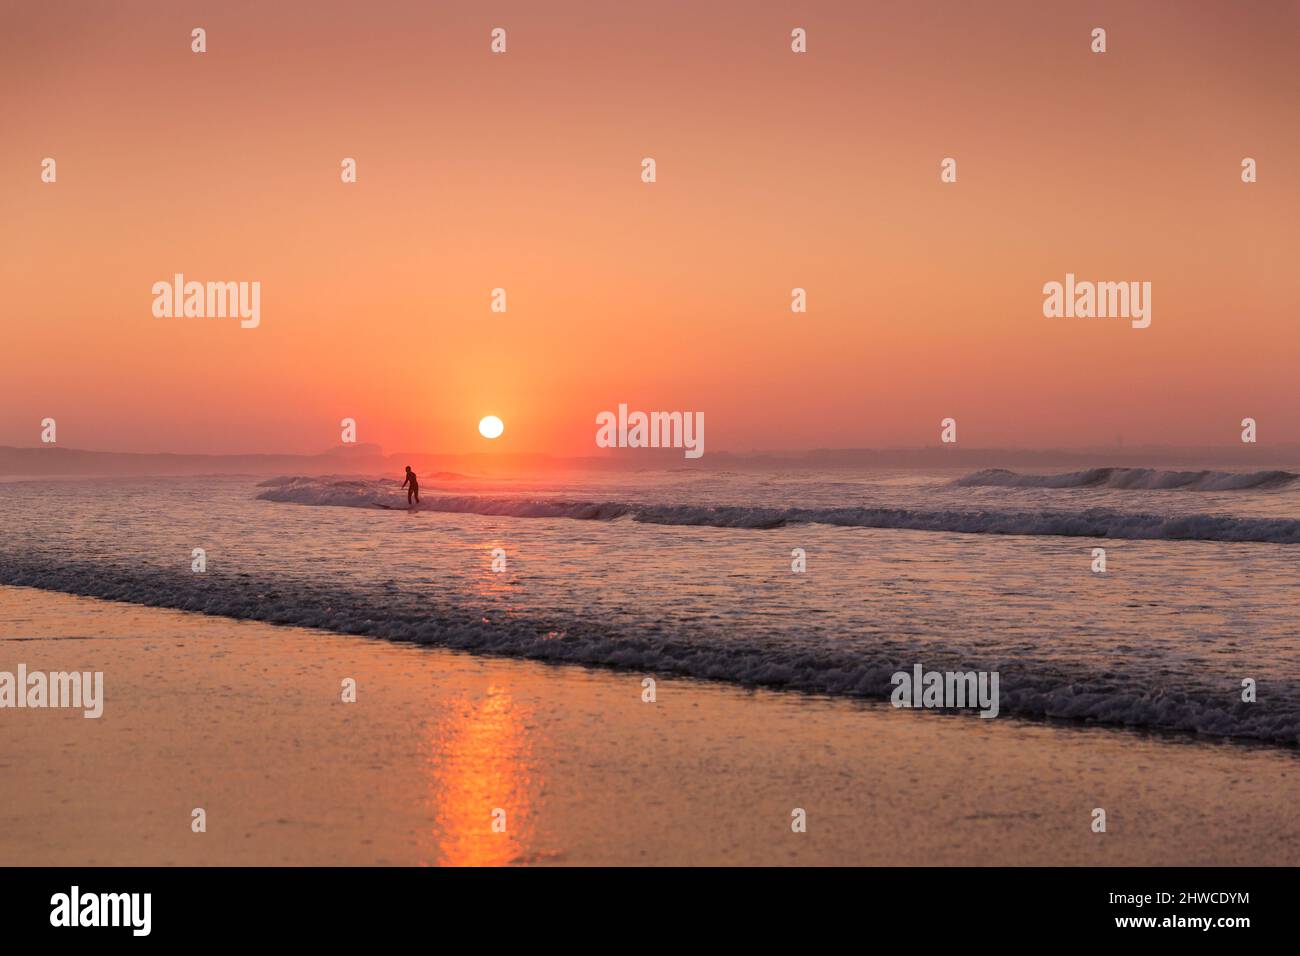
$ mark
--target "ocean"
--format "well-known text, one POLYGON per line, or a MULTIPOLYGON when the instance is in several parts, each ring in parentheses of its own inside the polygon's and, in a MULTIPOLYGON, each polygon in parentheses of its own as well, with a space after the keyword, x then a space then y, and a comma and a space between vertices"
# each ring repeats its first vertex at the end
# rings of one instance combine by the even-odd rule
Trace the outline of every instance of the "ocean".
POLYGON ((719 472, 692 467, 673 471, 574 473, 510 481, 442 473, 421 476, 421 506, 408 511, 399 478, 206 477, 27 480, 0 483, 0 583, 462 650, 625 671, 637 676, 682 676, 803 693, 888 701, 895 671, 996 671, 1000 676, 1000 715, 1194 736, 1199 734, 1279 746, 1300 745, 1300 644, 1293 609, 1300 545, 1300 476, 1280 470, 1243 473, 1113 468, 1040 476, 1003 471, 719 472), (1243 681, 1254 682, 1256 701, 1243 701, 1243 681), (195 549, 202 549, 206 569, 194 571, 195 549), (1105 572, 1096 572, 1098 548, 1105 549, 1105 572))

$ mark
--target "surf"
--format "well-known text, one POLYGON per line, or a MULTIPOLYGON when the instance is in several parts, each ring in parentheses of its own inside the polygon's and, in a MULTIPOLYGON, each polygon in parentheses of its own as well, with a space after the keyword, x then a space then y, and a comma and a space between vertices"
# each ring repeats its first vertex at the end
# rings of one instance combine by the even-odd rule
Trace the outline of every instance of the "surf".
MULTIPOLYGON (((0 585, 34 587, 109 600, 454 649, 483 654, 721 681, 743 685, 889 702, 894 691, 893 675, 911 668, 922 657, 944 671, 992 670, 991 662, 968 657, 969 651, 932 641, 921 644, 899 637, 880 637, 869 647, 839 648, 835 643, 804 646, 735 634, 703 622, 687 636, 662 634, 604 620, 591 620, 556 610, 501 614, 483 607, 440 599, 421 589, 395 588, 379 593, 341 581, 316 581, 291 575, 208 572, 203 575, 146 566, 110 566, 49 555, 0 553, 0 585)), ((1148 671, 1117 670, 1112 663, 1028 660, 999 662, 999 707, 1003 714, 1241 738, 1294 747, 1300 744, 1300 699, 1282 689, 1267 707, 1241 707, 1236 697, 1208 684, 1182 683, 1174 689, 1152 680, 1148 671)))
MULTIPOLYGON (((684 505, 481 495, 425 495, 419 505, 409 510, 517 518, 548 518, 607 521, 624 519, 643 524, 767 531, 803 523, 872 529, 979 534, 1075 537, 1132 540, 1192 540, 1243 543, 1300 544, 1300 520, 1205 514, 1168 515, 1101 508, 1074 510, 987 510, 852 506, 808 508, 731 505, 684 505)), ((270 502, 408 511, 405 503, 385 480, 342 480, 323 478, 279 478, 263 483, 257 498, 270 502)), ((1087 478, 1053 487, 1087 487, 1086 481, 1101 482, 1102 478, 1087 478)))
POLYGON ((1293 484, 1300 475, 1282 470, 1270 470, 1240 473, 1207 470, 1181 471, 1123 467, 1104 467, 1057 474, 1025 474, 998 468, 986 469, 958 479, 954 484, 959 487, 991 487, 1059 489, 1103 487, 1124 490, 1252 491, 1277 489, 1293 484))

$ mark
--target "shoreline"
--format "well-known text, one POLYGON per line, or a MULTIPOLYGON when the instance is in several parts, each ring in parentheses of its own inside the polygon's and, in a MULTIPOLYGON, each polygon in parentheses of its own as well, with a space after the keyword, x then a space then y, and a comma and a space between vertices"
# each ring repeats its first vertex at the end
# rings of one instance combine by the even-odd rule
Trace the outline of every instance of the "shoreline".
MULTIPOLYGON (((600 624, 571 618, 530 618, 527 611, 517 611, 510 620, 520 639, 503 650, 493 646, 493 619, 440 618, 437 605, 407 606, 397 622, 386 621, 389 606, 363 591, 353 592, 315 582, 287 579, 263 584, 276 600, 273 611, 247 605, 247 583, 239 577, 210 571, 198 582, 191 573, 148 567, 126 571, 86 562, 74 565, 62 561, 52 570, 33 561, 15 571, 0 552, 0 588, 32 589, 143 608, 175 611, 417 647, 453 651, 496 660, 564 664, 630 677, 651 672, 682 681, 717 682, 727 687, 871 704, 892 699, 891 673, 912 669, 924 650, 907 650, 902 661, 897 648, 880 648, 877 657, 841 658, 837 667, 771 678, 738 671, 716 678, 712 666, 701 666, 687 655, 664 655, 632 634, 627 642, 611 648, 600 624), (537 635, 559 632, 566 641, 534 640, 537 635), (879 691, 871 697, 860 689, 868 678, 879 691), (459 632, 447 640, 448 628, 459 632)), ((1063 728, 1097 728, 1263 746, 1300 754, 1300 742, 1294 718, 1285 726, 1263 712, 1249 714, 1258 725, 1235 725, 1231 734, 1215 728, 1229 712, 1216 700, 1219 710, 1181 709, 1163 722, 1133 720, 1131 713, 1114 715, 1114 701, 1104 699, 1071 714, 1044 695, 1057 688, 1008 681, 1009 670, 1002 673, 1001 716, 1063 728)), ((1147 718, 1151 704, 1144 693, 1131 692, 1120 702, 1147 718)), ((758 660, 761 665, 787 669, 808 659, 788 657, 781 661, 758 660)), ((959 660, 952 662, 956 670, 981 669, 959 660)), ((948 664, 937 654, 935 667, 948 664)), ((732 658, 751 665, 755 659, 732 658)))
POLYGON ((1265 745, 1016 720, 940 719, 880 704, 671 678, 657 680, 655 703, 642 702, 642 674, 518 660, 5 586, 0 588, 0 668, 104 671, 104 715, 87 721, 79 711, 1 710, 0 863, 12 865, 551 865, 724 864, 761 865, 1294 865, 1300 858, 1300 814, 1293 801, 1300 763, 1294 751, 1265 745), (357 681, 356 703, 342 703, 339 687, 347 676, 357 681), (1091 832, 1093 808, 1107 809, 1107 833, 1091 832), (191 833, 192 809, 205 809, 207 832, 191 833), (791 832, 793 810, 806 811, 807 832, 791 832), (491 831, 495 810, 505 811, 506 832, 491 831))

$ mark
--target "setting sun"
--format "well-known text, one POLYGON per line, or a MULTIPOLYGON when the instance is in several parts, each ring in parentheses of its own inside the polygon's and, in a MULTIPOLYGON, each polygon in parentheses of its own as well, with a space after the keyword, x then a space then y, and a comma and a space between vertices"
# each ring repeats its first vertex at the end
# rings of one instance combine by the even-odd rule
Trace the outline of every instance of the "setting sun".
POLYGON ((479 433, 484 437, 490 439, 498 438, 504 432, 504 424, 500 418, 489 415, 481 419, 478 426, 479 433))

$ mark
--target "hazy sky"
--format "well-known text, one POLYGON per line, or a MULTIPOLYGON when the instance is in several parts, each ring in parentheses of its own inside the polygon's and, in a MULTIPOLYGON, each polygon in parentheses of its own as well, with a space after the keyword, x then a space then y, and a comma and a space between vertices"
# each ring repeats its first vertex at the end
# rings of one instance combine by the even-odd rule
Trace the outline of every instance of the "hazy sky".
POLYGON ((42 417, 57 418, 61 446, 144 451, 318 451, 339 443, 339 419, 356 418, 360 439, 396 450, 487 451, 474 426, 488 412, 507 422, 501 450, 593 454, 596 413, 627 401, 634 409, 705 411, 708 450, 936 444, 942 417, 956 417, 961 445, 1073 446, 1108 442, 1235 443, 1243 416, 1258 419, 1261 445, 1300 440, 1300 271, 1295 260, 1300 219, 1300 6, 1294 3, 703 3, 157 2, 67 3, 8 3, 0 36, 0 275, 5 295, 0 352, 0 444, 36 445, 42 417), (1125 319, 1044 318, 1042 285, 1070 272, 1082 279, 1152 282, 1152 327, 1138 330, 1125 319), (198 281, 261 281, 261 327, 230 319, 154 318, 151 285, 178 272, 198 281), (489 52, 489 31, 507 29, 508 53, 489 52), (793 287, 807 289, 808 313, 790 314, 793 287), (340 182, 342 158, 357 158, 358 183, 340 182), (1241 183, 1242 157, 1257 159, 1259 182, 1241 183), (790 52, 792 28, 808 30, 808 53, 790 52), (507 289, 508 313, 489 311, 492 288, 507 289), (940 183, 942 158, 957 159, 958 182, 940 183), (208 52, 191 53, 191 29, 206 28, 208 52), (1090 31, 1106 28, 1108 52, 1090 52, 1090 31), (57 183, 40 182, 42 158, 57 160, 57 183), (656 159, 658 182, 641 182, 641 158, 656 159))

